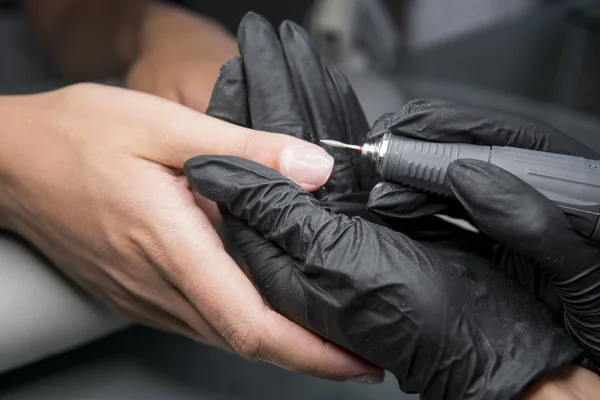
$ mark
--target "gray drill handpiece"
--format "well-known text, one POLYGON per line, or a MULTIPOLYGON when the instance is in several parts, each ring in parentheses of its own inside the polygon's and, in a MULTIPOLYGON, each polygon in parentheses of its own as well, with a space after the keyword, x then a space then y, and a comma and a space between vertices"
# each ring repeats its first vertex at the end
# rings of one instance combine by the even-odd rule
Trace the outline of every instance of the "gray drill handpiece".
POLYGON ((362 150, 363 156, 371 158, 384 181, 401 184, 448 197, 452 193, 447 180, 447 167, 456 159, 473 159, 489 162, 506 170, 529 184, 552 201, 566 213, 571 215, 570 219, 576 229, 593 240, 600 242, 600 161, 590 160, 578 157, 510 147, 431 142, 414 139, 387 133, 380 141, 363 145, 362 150))

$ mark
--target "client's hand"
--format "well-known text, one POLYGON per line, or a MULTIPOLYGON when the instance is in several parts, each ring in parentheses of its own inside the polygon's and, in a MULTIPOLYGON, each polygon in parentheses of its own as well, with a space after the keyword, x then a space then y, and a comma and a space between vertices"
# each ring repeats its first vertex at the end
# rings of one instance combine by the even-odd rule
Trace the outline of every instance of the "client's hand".
POLYGON ((0 227, 15 231, 31 241, 69 278, 119 312, 138 322, 186 335, 196 340, 236 352, 250 359, 267 361, 297 371, 337 380, 364 379, 364 374, 379 376, 380 370, 299 326, 266 307, 260 295, 223 248, 221 241, 207 217, 196 205, 187 181, 181 173, 185 160, 199 154, 227 154, 248 158, 282 171, 308 188, 315 188, 326 181, 333 162, 321 148, 291 137, 249 130, 226 123, 157 97, 128 90, 85 84, 37 95, 0 98, 3 123, 0 140, 0 227))

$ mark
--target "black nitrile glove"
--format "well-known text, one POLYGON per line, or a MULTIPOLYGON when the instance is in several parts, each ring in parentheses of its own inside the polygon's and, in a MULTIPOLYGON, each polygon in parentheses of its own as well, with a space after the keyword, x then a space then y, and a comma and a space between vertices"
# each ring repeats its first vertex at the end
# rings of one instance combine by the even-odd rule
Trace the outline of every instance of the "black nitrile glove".
MULTIPOLYGON (((412 100, 395 113, 388 113, 378 119, 369 133, 368 137, 380 136, 386 132, 422 140, 455 143, 468 143, 480 145, 495 145, 525 148, 564 154, 570 154, 594 159, 599 157, 588 148, 564 134, 545 124, 529 120, 515 115, 445 100, 412 100)), ((388 183, 383 183, 376 188, 370 199, 374 206, 373 210, 379 214, 398 219, 412 219, 439 213, 443 213, 459 217, 464 215, 463 210, 454 203, 438 196, 426 194, 420 191, 388 183)))
MULTIPOLYGON (((496 166, 473 160, 461 160, 450 165, 448 176, 453 193, 467 212, 467 216, 483 233, 476 239, 469 233, 468 239, 456 236, 455 243, 467 241, 478 244, 476 251, 501 267, 554 310, 562 318, 567 329, 598 367, 600 363, 600 246, 582 236, 569 225, 569 218, 558 207, 526 183, 496 166)), ((380 129, 425 140, 511 146, 580 156, 595 159, 600 158, 594 152, 562 133, 544 124, 501 112, 440 100, 428 101, 421 100, 410 103, 395 114, 387 115, 379 121, 380 129)), ((373 212, 391 218, 416 220, 428 214, 434 203, 436 212, 458 215, 455 202, 422 194, 418 204, 411 195, 414 190, 388 183, 380 183, 372 193, 369 209, 373 212), (422 204, 428 204, 428 208, 419 209, 422 204)))
POLYGON ((598 368, 600 364, 600 246, 581 235, 570 226, 568 218, 557 206, 529 185, 505 171, 490 164, 473 160, 464 160, 451 166, 449 177, 452 190, 466 210, 474 223, 483 232, 496 240, 498 245, 494 247, 494 261, 524 284, 533 292, 541 293, 540 297, 557 311, 563 310, 564 325, 598 368))
MULTIPOLYGON (((269 23, 256 14, 249 13, 240 24, 238 39, 240 52, 243 58, 233 58, 222 69, 208 109, 208 114, 236 124, 264 131, 287 134, 314 143, 319 143, 320 139, 335 138, 339 140, 357 141, 364 139, 369 127, 354 92, 345 78, 336 71, 323 66, 303 30, 292 23, 285 23, 280 27, 281 42, 269 23)), ((338 150, 331 153, 337 158, 330 180, 315 195, 340 212, 367 215, 365 205, 376 177, 370 165, 356 155, 338 150)))
POLYGON ((186 162, 185 175, 200 194, 223 205, 231 215, 241 220, 230 221, 233 238, 243 254, 255 283, 273 309, 310 330, 348 349, 394 374, 404 392, 421 394, 423 399, 465 400, 472 399, 515 399, 532 381, 573 362, 580 354, 580 350, 562 330, 552 323, 549 310, 507 277, 502 271, 479 258, 467 255, 446 257, 400 233, 358 217, 352 218, 328 210, 312 195, 277 172, 250 161, 231 157, 201 156, 186 162))
MULTIPOLYGON (((400 233, 361 218, 350 219, 347 215, 364 215, 366 195, 374 182, 372 175, 360 175, 356 169, 358 161, 343 153, 336 153, 338 161, 330 183, 313 196, 277 172, 248 161, 227 157, 197 157, 186 164, 185 172, 193 187, 203 195, 220 203, 232 237, 244 255, 254 281, 268 303, 277 311, 307 328, 393 372, 405 392, 421 394, 424 399, 512 399, 535 379, 572 362, 579 356, 579 350, 563 332, 551 323, 549 311, 485 261, 460 252, 452 257, 441 257, 434 251, 400 233)), ((293 24, 283 24, 279 38, 269 25, 257 16, 249 15, 241 25, 239 38, 243 60, 233 60, 224 67, 214 93, 209 113, 232 122, 259 129, 284 132, 312 141, 325 138, 361 143, 367 125, 350 87, 342 76, 323 67, 302 30, 293 24)))
MULTIPOLYGON (((362 144, 370 128, 352 88, 344 76, 334 69, 324 66, 304 30, 293 23, 286 22, 281 25, 278 35, 267 21, 253 13, 249 13, 240 24, 238 40, 241 57, 230 60, 222 69, 216 84, 207 113, 212 116, 240 125, 263 131, 288 134, 307 141, 318 144, 321 139, 330 139, 362 144)), ((378 179, 370 162, 353 153, 339 149, 327 148, 335 159, 334 169, 328 182, 314 195, 332 210, 348 215, 374 219, 373 215, 367 212, 366 205, 371 190, 378 179)), ((410 221, 399 224, 404 231, 419 237, 431 234, 424 227, 437 227, 436 241, 442 231, 448 237, 455 229, 431 216, 417 223, 410 221)))

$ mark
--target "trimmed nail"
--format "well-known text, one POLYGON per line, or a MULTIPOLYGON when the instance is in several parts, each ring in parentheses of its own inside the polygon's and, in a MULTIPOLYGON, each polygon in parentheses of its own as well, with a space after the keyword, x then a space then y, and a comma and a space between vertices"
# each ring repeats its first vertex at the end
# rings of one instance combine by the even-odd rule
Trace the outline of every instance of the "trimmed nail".
POLYGON ((379 384, 384 382, 385 376, 385 374, 386 373, 382 372, 378 374, 371 373, 367 373, 355 376, 350 379, 352 382, 366 384, 379 384))
POLYGON ((289 145, 282 150, 280 161, 280 172, 300 185, 307 190, 314 190, 325 184, 329 178, 333 167, 334 161, 332 157, 324 150, 318 146, 302 145, 289 145))

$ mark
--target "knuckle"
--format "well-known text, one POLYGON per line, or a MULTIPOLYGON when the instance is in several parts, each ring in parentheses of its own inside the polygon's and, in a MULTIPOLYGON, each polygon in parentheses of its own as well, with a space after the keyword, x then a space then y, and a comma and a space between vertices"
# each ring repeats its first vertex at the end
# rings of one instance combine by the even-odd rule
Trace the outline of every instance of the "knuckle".
POLYGON ((240 141, 239 146, 239 151, 240 157, 249 159, 253 159, 256 155, 254 153, 252 144, 255 139, 255 133, 251 132, 247 132, 249 133, 243 135, 240 141))
POLYGON ((164 250, 157 239, 154 231, 152 225, 137 229, 130 229, 128 233, 129 239, 128 241, 132 246, 135 252, 144 260, 148 262, 152 265, 160 265, 165 259, 164 250))
MULTIPOLYGON (((323 362, 319 362, 309 366, 307 373, 312 376, 319 377, 324 377, 329 375, 327 372, 323 362)), ((326 340, 321 338, 322 350, 320 360, 326 360, 329 356, 332 350, 332 343, 326 340)))
POLYGON ((557 207, 529 207, 526 213, 521 213, 515 214, 515 218, 510 220, 514 222, 513 231, 519 232, 522 239, 539 241, 539 238, 546 236, 553 236, 561 231, 564 227, 565 218, 557 207))
POLYGON ((98 84, 94 83, 86 82, 82 82, 80 83, 76 83, 69 86, 64 89, 63 93, 66 99, 72 99, 73 101, 80 102, 81 100, 81 95, 89 94, 89 91, 94 90, 99 90, 102 86, 98 84))
POLYGON ((56 98, 55 106, 60 107, 66 107, 67 110, 73 107, 80 109, 82 102, 91 105, 96 104, 99 100, 104 97, 105 89, 100 84, 83 82, 81 83, 76 83, 58 90, 55 92, 56 98))
POLYGON ((228 334, 228 341, 234 352, 244 358, 253 361, 263 359, 263 344, 261 339, 261 335, 257 333, 254 329, 242 328, 235 328, 228 334))

